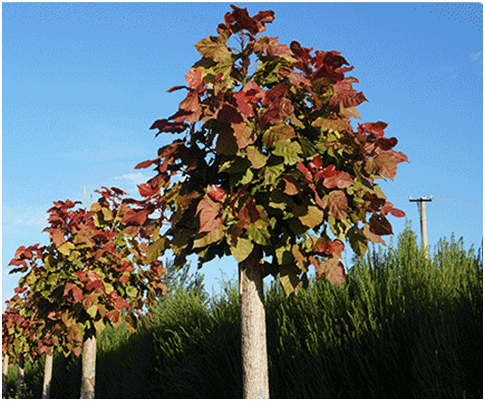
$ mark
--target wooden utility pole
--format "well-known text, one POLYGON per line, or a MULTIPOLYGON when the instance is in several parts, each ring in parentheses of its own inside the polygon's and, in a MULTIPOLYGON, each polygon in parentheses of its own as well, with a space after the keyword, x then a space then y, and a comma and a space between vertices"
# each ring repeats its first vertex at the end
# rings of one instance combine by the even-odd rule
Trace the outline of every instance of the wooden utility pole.
POLYGON ((409 199, 410 202, 418 202, 418 209, 420 213, 420 223, 421 229, 422 245, 425 250, 426 256, 428 258, 428 250, 427 231, 426 208, 425 202, 432 202, 432 196, 429 197, 423 197, 416 199, 409 199))

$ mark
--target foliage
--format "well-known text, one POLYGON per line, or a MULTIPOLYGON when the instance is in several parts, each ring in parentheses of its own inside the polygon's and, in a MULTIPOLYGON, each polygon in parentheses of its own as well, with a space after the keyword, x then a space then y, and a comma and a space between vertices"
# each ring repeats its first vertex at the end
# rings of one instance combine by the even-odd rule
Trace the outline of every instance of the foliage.
POLYGON ((172 226, 159 235, 156 229, 148 253, 150 262, 170 250, 174 253, 176 266, 184 266, 188 255, 197 253, 200 265, 216 256, 232 255, 240 262, 244 261, 257 246, 263 249, 266 259, 266 273, 279 274, 281 283, 287 294, 297 294, 302 283, 308 283, 307 273, 310 265, 314 265, 318 277, 323 276, 333 283, 342 284, 345 276, 343 264, 339 260, 346 238, 357 255, 363 255, 368 247, 368 241, 385 243, 381 236, 393 233, 386 214, 402 217, 405 213, 393 207, 374 181, 379 178, 395 179, 398 163, 408 160, 405 155, 393 149, 398 139, 384 137, 385 122, 359 124, 356 133, 350 123, 350 117, 360 118, 356 107, 367 99, 351 87, 358 80, 344 75, 353 69, 337 51, 312 51, 293 41, 289 46, 278 43, 278 38, 259 36, 274 19, 273 11, 263 11, 251 18, 246 10, 231 5, 233 12, 228 12, 217 29, 218 35, 200 40, 195 46, 202 57, 185 76, 187 85, 172 87, 169 92, 184 89, 188 91, 177 112, 169 118, 155 121, 151 128, 179 136, 172 143, 159 149, 157 158, 140 163, 137 169, 155 166, 156 176, 138 187, 147 211, 160 213, 159 229, 167 219, 172 226), (238 50, 230 46, 230 40, 239 44, 238 50))
MULTIPOLYGON (((144 269, 147 247, 144 238, 152 234, 143 225, 147 218, 146 211, 135 208, 137 202, 131 199, 122 199, 124 192, 116 188, 103 188, 98 192, 101 196, 89 212, 81 208, 72 210, 78 202, 54 202, 54 207, 49 210, 49 226, 45 229, 50 235, 50 244, 46 246, 20 247, 10 263, 18 267, 10 271, 26 273, 19 281, 19 294, 29 289, 29 319, 37 321, 35 329, 25 338, 33 353, 51 352, 54 345, 66 353, 73 352, 76 356, 80 356, 83 340, 86 334, 99 333, 108 325, 117 325, 124 320, 134 332, 137 320, 135 312, 139 314, 148 301, 156 299, 157 295, 167 291, 162 279, 166 272, 160 261, 152 261, 148 269, 144 269)), ((16 330, 14 335, 17 342, 27 333, 16 330)), ((21 308, 19 314, 27 314, 26 310, 21 308)))
MULTIPOLYGON (((323 281, 310 280, 309 288, 294 298, 289 298, 277 284, 266 289, 269 365, 271 393, 278 398, 483 398, 483 261, 480 253, 464 249, 462 240, 441 240, 427 259, 413 232, 405 230, 395 244, 391 242, 388 248, 376 247, 365 257, 355 261, 342 288, 323 281)), ((155 322, 139 325, 136 334, 129 337, 127 327, 108 328, 99 336, 97 386, 103 398, 240 398, 242 394, 241 371, 239 298, 237 284, 228 282, 223 293, 206 301, 184 290, 167 294, 163 304, 154 314, 155 322)), ((80 360, 59 355, 55 359, 52 396, 56 398, 75 398, 79 396, 80 360)), ((42 370, 38 369, 39 378, 31 377, 28 363, 26 381, 28 386, 39 385, 34 395, 41 395, 42 370)), ((11 380, 14 388, 15 372, 11 368, 11 380)))

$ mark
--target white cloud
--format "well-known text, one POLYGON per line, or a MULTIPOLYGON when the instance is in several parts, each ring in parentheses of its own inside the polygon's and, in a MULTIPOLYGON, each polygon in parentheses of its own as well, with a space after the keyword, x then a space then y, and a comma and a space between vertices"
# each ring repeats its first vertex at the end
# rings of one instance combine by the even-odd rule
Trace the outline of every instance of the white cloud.
POLYGON ((143 175, 143 174, 139 172, 137 173, 127 174, 117 177, 114 178, 118 180, 123 180, 127 181, 133 185, 138 185, 147 182, 149 178, 143 175))

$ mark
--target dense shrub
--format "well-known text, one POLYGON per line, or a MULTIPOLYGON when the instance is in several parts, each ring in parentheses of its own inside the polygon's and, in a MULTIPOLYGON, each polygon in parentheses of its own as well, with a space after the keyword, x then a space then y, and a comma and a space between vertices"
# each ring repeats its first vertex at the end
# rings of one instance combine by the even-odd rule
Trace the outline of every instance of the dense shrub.
MULTIPOLYGON (((270 286, 266 291, 270 385, 271 397, 277 398, 483 398, 483 324, 483 264, 481 252, 465 251, 462 240, 440 240, 427 259, 414 234, 408 227, 398 238, 397 243, 385 248, 375 247, 362 259, 355 259, 342 289, 325 281, 311 281, 310 286, 296 297, 287 298, 279 285, 270 286)), ((200 280, 185 276, 184 280, 176 280, 169 294, 153 312, 154 321, 147 320, 134 336, 128 337, 126 328, 108 329, 99 337, 96 392, 98 398, 236 398, 242 397, 239 304, 238 289, 236 283, 227 283, 222 294, 209 299, 200 280)), ((80 360, 55 358, 52 398, 79 398, 80 360)), ((40 396, 42 369, 38 367, 27 367, 26 380, 31 389, 27 396, 40 396)), ((10 384, 14 386, 15 372, 11 369, 10 384)))

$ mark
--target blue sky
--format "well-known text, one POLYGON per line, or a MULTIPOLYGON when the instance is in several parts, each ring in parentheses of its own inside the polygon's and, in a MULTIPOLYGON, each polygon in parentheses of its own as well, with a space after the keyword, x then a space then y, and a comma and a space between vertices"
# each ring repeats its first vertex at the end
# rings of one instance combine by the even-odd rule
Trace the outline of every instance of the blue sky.
MULTIPOLYGON (((8 263, 19 246, 48 242, 48 235, 41 230, 46 226, 46 213, 53 201, 69 199, 83 201, 83 186, 87 187, 88 203, 94 190, 104 186, 117 186, 136 196, 136 185, 146 181, 152 171, 133 170, 136 164, 156 156, 158 148, 175 139, 169 134, 156 138, 149 128, 155 120, 173 115, 183 97, 183 91, 167 94, 168 88, 185 83, 184 75, 200 57, 193 45, 199 40, 216 33, 216 28, 230 8, 227 3, 2 3, 2 303, 11 297, 20 275, 8 275, 8 263)), ((293 39, 316 50, 338 50, 355 68, 350 74, 361 82, 353 86, 369 99, 358 108, 363 122, 387 121, 386 136, 399 138, 396 150, 406 153, 411 163, 401 163, 394 182, 382 182, 381 188, 395 206, 405 211, 415 231, 419 233, 419 216, 416 204, 409 202, 409 197, 433 195, 435 200, 427 204, 428 240, 432 247, 441 237, 463 237, 467 248, 480 246, 483 237, 483 9, 480 3, 233 3, 254 15, 261 10, 274 9, 276 20, 267 26, 266 36, 278 36, 281 43, 289 44, 293 39)), ((218 288, 221 276, 236 278, 236 260, 225 259, 206 264, 202 270, 208 289, 218 288)), ((404 219, 391 218, 395 233, 401 232, 405 224, 404 219)))

